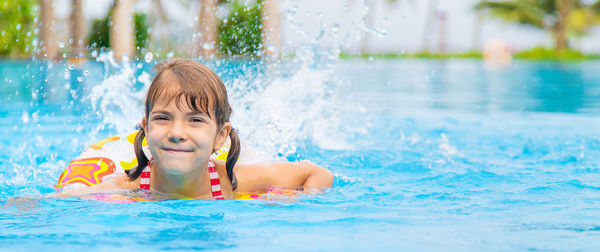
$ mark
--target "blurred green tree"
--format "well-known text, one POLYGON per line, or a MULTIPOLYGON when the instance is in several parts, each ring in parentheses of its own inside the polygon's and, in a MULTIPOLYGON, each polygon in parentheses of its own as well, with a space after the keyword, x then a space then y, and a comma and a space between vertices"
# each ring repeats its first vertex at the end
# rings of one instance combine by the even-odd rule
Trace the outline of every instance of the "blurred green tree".
MULTIPOLYGON (((92 22, 92 28, 89 35, 88 44, 90 51, 96 50, 105 51, 110 49, 110 27, 112 8, 106 17, 102 19, 97 19, 92 22)), ((143 49, 147 47, 149 35, 148 34, 148 25, 147 18, 146 14, 140 13, 134 13, 135 44, 137 53, 140 54, 143 49)))
POLYGON ((262 36, 261 25, 261 6, 260 1, 247 5, 238 0, 229 2, 229 13, 225 19, 219 20, 218 29, 218 53, 230 56, 260 56, 262 36))
POLYGON ((92 27, 89 34, 88 42, 88 46, 90 51, 97 50, 97 49, 102 51, 109 50, 110 46, 109 40, 110 28, 110 20, 109 15, 103 19, 97 19, 92 22, 92 27))
POLYGON ((34 32, 36 28, 35 18, 39 15, 35 8, 37 5, 37 0, 0 0, 0 56, 9 56, 12 58, 26 57, 32 54, 33 46, 33 41, 36 36, 34 32))
POLYGON ((568 41, 569 37, 580 37, 586 35, 592 27, 600 23, 600 1, 570 0, 505 0, 493 1, 485 0, 480 2, 476 5, 476 9, 481 10, 488 10, 492 15, 508 21, 520 23, 549 31, 554 40, 556 51, 561 52, 568 48, 569 44, 568 41))
POLYGON ((137 55, 141 54, 143 49, 147 47, 148 43, 148 32, 149 28, 146 14, 140 13, 134 13, 135 39, 136 49, 137 55))

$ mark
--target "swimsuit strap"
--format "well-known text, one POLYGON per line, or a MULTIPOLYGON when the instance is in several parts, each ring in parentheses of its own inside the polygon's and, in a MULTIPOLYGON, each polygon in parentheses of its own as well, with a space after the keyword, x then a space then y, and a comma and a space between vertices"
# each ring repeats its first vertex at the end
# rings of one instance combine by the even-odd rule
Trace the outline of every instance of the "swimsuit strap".
POLYGON ((151 159, 148 163, 147 165, 142 172, 140 176, 140 189, 149 190, 150 190, 150 174, 151 168, 150 168, 153 162, 153 159, 151 159))
POLYGON ((214 199, 219 200, 225 199, 224 198, 221 189, 219 176, 215 165, 212 160, 209 159, 207 168, 209 173, 212 194, 214 199))
MULTIPOLYGON (((219 176, 215 165, 212 160, 209 160, 207 169, 208 169, 210 179, 212 195, 215 200, 223 200, 224 197, 221 190, 219 176)), ((150 167, 153 162, 153 158, 144 169, 140 176, 140 189, 149 190, 150 188, 150 167)))

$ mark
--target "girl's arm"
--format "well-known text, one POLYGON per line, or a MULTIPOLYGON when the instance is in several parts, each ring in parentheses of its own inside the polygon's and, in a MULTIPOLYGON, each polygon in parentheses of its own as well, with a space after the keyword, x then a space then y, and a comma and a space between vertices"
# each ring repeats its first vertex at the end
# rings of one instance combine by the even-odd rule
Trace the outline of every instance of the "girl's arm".
POLYGON ((242 192, 249 192, 264 191, 270 186, 289 188, 295 189, 299 187, 306 189, 323 189, 332 185, 333 181, 333 174, 327 169, 306 161, 292 163, 286 162, 263 164, 236 165, 235 170, 235 174, 238 181, 238 187, 235 191, 242 192))

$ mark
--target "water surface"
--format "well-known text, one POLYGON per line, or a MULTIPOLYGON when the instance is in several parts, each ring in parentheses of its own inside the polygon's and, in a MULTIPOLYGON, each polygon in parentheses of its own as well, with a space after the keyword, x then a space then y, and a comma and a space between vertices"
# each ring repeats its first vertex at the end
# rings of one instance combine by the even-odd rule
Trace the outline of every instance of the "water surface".
POLYGON ((0 62, 0 204, 14 197, 33 197, 33 205, 0 207, 0 243, 5 250, 68 249, 116 250, 210 249, 221 250, 361 251, 398 249, 507 250, 594 250, 600 246, 600 165, 600 118, 600 62, 568 63, 516 62, 507 69, 487 70, 480 61, 466 60, 346 60, 322 67, 285 62, 277 66, 259 62, 209 62, 226 81, 234 108, 233 122, 243 138, 271 158, 293 160, 307 159, 329 168, 336 175, 333 188, 324 195, 305 195, 292 202, 248 201, 227 200, 218 202, 175 200, 152 203, 116 204, 76 198, 43 200, 68 162, 87 146, 107 136, 131 130, 141 117, 141 102, 151 63, 140 62, 127 69, 90 61, 79 70, 60 63, 0 62))

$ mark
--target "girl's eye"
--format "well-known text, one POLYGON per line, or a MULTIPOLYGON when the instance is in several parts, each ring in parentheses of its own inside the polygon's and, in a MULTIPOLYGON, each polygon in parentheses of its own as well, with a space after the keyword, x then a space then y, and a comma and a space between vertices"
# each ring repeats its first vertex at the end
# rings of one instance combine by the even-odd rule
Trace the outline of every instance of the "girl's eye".
POLYGON ((204 122, 204 119, 200 118, 192 118, 191 121, 194 122, 198 123, 203 122, 204 122))
POLYGON ((153 120, 167 120, 168 118, 164 116, 157 116, 153 118, 155 119, 153 120))

